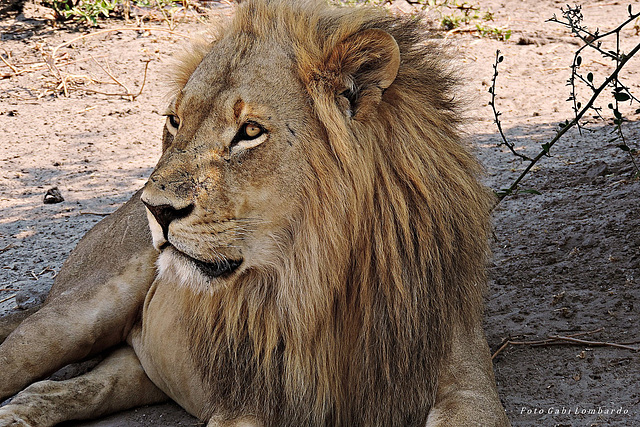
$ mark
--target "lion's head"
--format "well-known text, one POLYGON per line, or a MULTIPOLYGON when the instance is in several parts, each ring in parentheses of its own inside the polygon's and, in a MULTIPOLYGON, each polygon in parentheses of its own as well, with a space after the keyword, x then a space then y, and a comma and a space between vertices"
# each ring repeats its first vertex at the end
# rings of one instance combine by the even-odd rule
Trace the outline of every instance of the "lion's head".
POLYGON ((155 246, 162 251, 158 262, 160 279, 173 282, 185 298, 182 305, 194 345, 192 354, 210 388, 218 412, 259 414, 270 425, 343 424, 424 425, 434 391, 434 374, 447 348, 450 325, 476 321, 481 310, 488 223, 488 193, 477 183, 478 165, 460 141, 452 75, 441 47, 427 37, 418 19, 398 17, 370 9, 332 9, 321 3, 259 0, 243 2, 216 41, 206 48, 195 49, 174 74, 176 86, 167 115, 163 155, 144 190, 155 246))

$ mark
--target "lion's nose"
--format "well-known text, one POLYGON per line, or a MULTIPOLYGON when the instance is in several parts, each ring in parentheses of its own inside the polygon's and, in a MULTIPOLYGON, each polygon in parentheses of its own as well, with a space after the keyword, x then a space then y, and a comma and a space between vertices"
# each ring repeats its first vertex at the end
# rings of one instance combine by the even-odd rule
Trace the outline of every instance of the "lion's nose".
POLYGON ((153 205, 143 200, 143 202, 147 208, 152 214, 162 229, 165 239, 167 239, 169 226, 172 221, 186 217, 193 211, 193 204, 188 205, 187 207, 181 209, 177 209, 172 206, 167 204, 153 205))

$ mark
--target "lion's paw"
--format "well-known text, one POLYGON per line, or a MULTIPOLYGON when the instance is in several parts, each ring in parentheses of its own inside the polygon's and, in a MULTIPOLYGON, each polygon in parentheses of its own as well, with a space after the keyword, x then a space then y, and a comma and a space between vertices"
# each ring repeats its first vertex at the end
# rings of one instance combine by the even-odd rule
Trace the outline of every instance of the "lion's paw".
POLYGON ((34 427, 32 424, 19 415, 12 411, 9 404, 9 406, 1 407, 0 410, 0 427, 34 427))

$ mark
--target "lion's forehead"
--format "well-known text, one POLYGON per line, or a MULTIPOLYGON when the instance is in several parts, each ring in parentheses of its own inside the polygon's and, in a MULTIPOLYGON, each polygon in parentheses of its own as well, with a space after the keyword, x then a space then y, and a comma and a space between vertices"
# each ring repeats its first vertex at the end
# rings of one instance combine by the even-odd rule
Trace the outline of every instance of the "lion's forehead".
POLYGON ((202 111, 207 111, 217 107, 228 109, 234 106, 240 98, 246 103, 250 103, 280 107, 287 104, 297 94, 301 94, 303 89, 300 80, 296 75, 294 62, 282 46, 271 42, 259 43, 255 42, 248 46, 239 47, 224 41, 215 44, 196 69, 181 92, 183 101, 202 111))

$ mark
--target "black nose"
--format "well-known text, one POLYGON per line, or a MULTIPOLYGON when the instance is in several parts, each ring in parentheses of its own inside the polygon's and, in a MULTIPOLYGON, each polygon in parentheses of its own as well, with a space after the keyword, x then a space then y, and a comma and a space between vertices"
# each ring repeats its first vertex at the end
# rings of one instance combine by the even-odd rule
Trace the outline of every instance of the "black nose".
POLYGON ((186 217, 193 211, 193 204, 181 209, 177 209, 170 205, 164 204, 155 206, 143 201, 145 205, 153 215, 162 228, 165 239, 168 239, 168 227, 172 221, 186 217))

